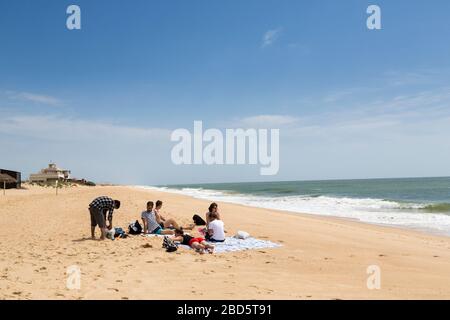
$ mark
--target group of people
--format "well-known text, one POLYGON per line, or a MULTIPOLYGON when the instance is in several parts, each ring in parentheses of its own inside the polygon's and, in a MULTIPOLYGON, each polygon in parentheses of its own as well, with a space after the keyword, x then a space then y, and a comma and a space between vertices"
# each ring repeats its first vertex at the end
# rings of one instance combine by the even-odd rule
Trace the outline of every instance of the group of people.
MULTIPOLYGON (((195 227, 195 223, 187 226, 181 226, 174 218, 165 218, 161 213, 163 202, 158 199, 155 204, 153 201, 148 201, 146 205, 146 210, 141 213, 141 219, 143 224, 143 228, 142 232, 146 234, 165 235, 170 236, 173 240, 189 246, 199 252, 207 251, 212 253, 215 247, 211 243, 225 241, 225 235, 224 224, 220 216, 217 203, 213 203, 209 206, 208 211, 205 216, 206 220, 204 222, 206 227, 200 230, 204 237, 195 237, 186 233, 185 230, 191 230, 195 227)), ((91 223, 91 237, 95 240, 95 228, 98 226, 101 231, 101 235, 100 240, 104 240, 108 231, 113 228, 113 211, 120 208, 121 202, 106 196, 102 196, 95 199, 90 203, 89 207, 91 223)))

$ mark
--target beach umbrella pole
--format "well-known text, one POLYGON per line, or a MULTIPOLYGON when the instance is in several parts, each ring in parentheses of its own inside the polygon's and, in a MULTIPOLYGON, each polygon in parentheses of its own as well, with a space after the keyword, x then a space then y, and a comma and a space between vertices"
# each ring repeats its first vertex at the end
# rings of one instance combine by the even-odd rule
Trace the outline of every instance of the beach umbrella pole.
POLYGON ((3 181, 3 195, 7 194, 6 193, 6 183, 7 182, 3 181))

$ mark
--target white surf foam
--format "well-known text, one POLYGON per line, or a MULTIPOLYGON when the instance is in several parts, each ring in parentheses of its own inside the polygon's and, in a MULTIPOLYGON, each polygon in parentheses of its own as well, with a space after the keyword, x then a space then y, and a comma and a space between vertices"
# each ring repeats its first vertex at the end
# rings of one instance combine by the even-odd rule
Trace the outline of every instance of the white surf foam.
POLYGON ((426 204, 408 203, 402 203, 377 199, 370 199, 342 198, 323 196, 314 197, 304 196, 297 196, 269 197, 239 194, 215 190, 196 188, 186 188, 180 189, 139 186, 140 188, 156 190, 186 195, 201 199, 219 202, 225 202, 241 204, 249 206, 303 213, 331 216, 353 219, 368 223, 397 226, 432 232, 450 236, 450 215, 431 213, 425 213, 418 211, 426 206, 426 204))

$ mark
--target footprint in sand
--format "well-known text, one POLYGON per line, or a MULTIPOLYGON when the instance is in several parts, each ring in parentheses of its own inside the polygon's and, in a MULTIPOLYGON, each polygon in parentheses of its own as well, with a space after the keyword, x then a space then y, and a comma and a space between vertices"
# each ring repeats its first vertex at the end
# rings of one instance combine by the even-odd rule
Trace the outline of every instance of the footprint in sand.
POLYGON ((119 292, 119 289, 115 288, 108 288, 108 290, 112 290, 116 292, 119 292))
POLYGON ((212 273, 214 273, 214 271, 210 270, 206 271, 208 270, 204 270, 203 273, 203 274, 208 275, 212 273))

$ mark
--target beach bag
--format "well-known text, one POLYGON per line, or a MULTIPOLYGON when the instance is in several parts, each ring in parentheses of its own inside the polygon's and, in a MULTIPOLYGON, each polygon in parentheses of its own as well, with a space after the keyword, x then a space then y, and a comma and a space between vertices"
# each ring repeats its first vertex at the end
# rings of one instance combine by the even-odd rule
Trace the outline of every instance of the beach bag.
POLYGON ((106 238, 112 240, 116 239, 115 238, 115 230, 113 229, 109 230, 108 230, 106 234, 106 238))
POLYGON ((141 233, 142 231, 142 227, 139 222, 138 220, 134 221, 136 222, 130 223, 129 228, 129 234, 136 235, 141 233))
POLYGON ((115 229, 115 233, 114 237, 119 238, 126 238, 127 236, 126 232, 121 228, 120 227, 116 227, 115 229))
POLYGON ((206 225, 206 223, 199 215, 195 214, 193 217, 193 222, 194 220, 195 225, 200 226, 206 225))
POLYGON ((178 247, 173 240, 166 236, 164 236, 162 247, 165 248, 166 248, 166 252, 173 252, 177 250, 178 248, 178 247))

